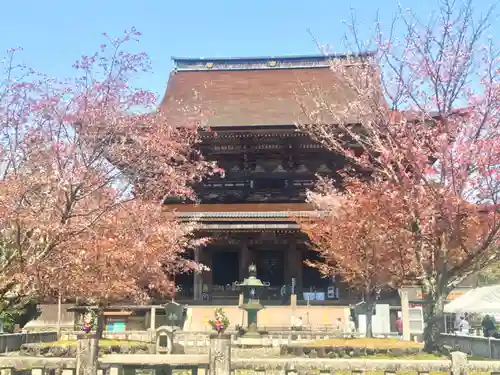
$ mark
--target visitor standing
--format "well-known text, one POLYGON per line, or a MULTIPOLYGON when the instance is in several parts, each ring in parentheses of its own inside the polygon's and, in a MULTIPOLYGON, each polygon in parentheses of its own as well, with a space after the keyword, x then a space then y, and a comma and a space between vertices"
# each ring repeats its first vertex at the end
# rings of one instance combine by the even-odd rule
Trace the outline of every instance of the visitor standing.
POLYGON ((351 335, 355 333, 356 331, 356 325, 352 317, 352 316, 349 317, 348 328, 349 332, 351 335))
POLYGON ((345 331, 344 325, 342 321, 342 318, 338 317, 340 318, 337 318, 336 330, 339 331, 345 331))
POLYGON ((483 317, 481 324, 481 325, 483 329, 483 333, 484 337, 494 337, 496 333, 496 323, 495 319, 491 316, 487 314, 483 317))
POLYGON ((299 318, 295 320, 292 330, 297 331, 302 331, 303 326, 303 322, 302 317, 297 317, 299 318))
POLYGON ((287 301, 287 287, 285 283, 281 288, 280 290, 281 298, 282 305, 285 305, 287 301))
POLYGON ((461 315, 459 329, 460 327, 460 333, 463 335, 468 335, 470 332, 470 326, 468 321, 463 315, 462 317, 461 315))
POLYGON ((403 334, 403 325, 402 316, 401 312, 398 312, 397 316, 396 325, 396 330, 399 338, 402 338, 403 334))

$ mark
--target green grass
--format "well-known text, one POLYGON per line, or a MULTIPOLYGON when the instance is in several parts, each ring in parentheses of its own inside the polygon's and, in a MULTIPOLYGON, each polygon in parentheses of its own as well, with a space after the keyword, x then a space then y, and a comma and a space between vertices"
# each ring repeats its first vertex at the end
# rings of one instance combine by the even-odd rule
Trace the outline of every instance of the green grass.
POLYGON ((422 349, 423 345, 418 343, 396 339, 388 338, 336 338, 334 339, 317 340, 309 343, 298 343, 308 347, 339 347, 362 348, 391 349, 422 349))
POLYGON ((354 359, 379 359, 400 360, 400 359, 407 360, 420 360, 424 361, 433 360, 445 360, 449 359, 448 357, 436 354, 422 353, 411 355, 397 356, 397 357, 384 354, 378 354, 372 355, 353 358, 354 359))
MULTIPOLYGON (((100 347, 111 347, 123 345, 136 346, 142 346, 146 344, 146 342, 140 341, 116 340, 102 339, 98 342, 100 347)), ((46 342, 40 343, 41 346, 54 347, 58 347, 77 346, 77 340, 60 340, 53 342, 46 342)))

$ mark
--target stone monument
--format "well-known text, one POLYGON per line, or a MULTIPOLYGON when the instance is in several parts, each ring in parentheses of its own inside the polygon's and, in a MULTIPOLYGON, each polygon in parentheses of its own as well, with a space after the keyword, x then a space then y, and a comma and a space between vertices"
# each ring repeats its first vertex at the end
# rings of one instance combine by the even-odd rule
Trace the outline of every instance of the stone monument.
POLYGON ((257 316, 258 312, 264 308, 260 301, 261 296, 265 288, 271 285, 267 282, 263 282, 257 278, 257 270, 255 265, 251 264, 248 269, 249 277, 245 278, 243 282, 237 284, 241 289, 243 296, 243 304, 239 307, 247 312, 247 329, 242 338, 251 338, 260 339, 260 334, 257 329, 258 321, 257 316))

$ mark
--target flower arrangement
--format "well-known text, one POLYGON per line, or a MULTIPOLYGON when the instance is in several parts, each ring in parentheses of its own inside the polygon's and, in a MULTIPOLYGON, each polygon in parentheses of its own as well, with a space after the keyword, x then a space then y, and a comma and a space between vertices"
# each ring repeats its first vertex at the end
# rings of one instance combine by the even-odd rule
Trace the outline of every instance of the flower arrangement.
POLYGON ((91 332, 95 325, 97 320, 97 316, 94 310, 90 309, 88 309, 86 313, 83 315, 82 320, 82 326, 81 330, 85 333, 87 333, 91 332))
POLYGON ((219 335, 223 334, 224 332, 228 327, 230 323, 229 320, 224 312, 222 308, 217 308, 215 311, 214 316, 215 314, 215 319, 213 320, 209 320, 209 323, 212 327, 217 333, 219 335))

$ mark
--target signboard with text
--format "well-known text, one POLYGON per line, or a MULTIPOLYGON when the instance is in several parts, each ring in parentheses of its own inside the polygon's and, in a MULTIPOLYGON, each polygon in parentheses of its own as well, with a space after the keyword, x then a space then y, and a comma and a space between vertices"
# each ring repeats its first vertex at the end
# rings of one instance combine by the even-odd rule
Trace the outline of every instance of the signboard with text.
MULTIPOLYGON (((407 287, 403 289, 408 292, 408 297, 409 301, 415 303, 413 304, 418 304, 419 302, 417 301, 423 301, 423 295, 421 290, 420 287, 407 287)), ((447 300, 448 302, 454 300, 468 292, 471 288, 457 288, 454 290, 448 295, 447 300)))

